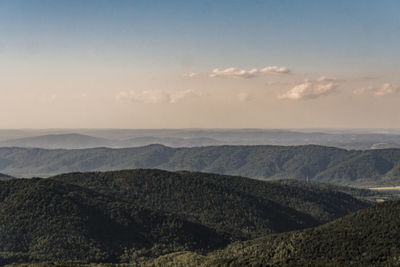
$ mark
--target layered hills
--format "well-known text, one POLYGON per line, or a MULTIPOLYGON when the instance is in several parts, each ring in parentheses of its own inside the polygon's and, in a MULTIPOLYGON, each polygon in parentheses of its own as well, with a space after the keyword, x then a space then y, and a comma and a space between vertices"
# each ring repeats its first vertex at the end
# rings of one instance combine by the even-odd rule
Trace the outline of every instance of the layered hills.
POLYGON ((167 170, 185 170, 244 176, 260 179, 288 179, 309 180, 346 185, 365 186, 391 186, 400 184, 400 149, 365 150, 367 151, 341 149, 314 145, 300 146, 219 146, 184 148, 172 148, 159 145, 152 145, 143 147, 118 149, 102 148, 71 150, 56 149, 52 150, 28 148, 0 148, 0 172, 19 177, 28 177, 37 176, 46 177, 60 173, 71 172, 101 171, 140 168, 155 168, 167 170))
POLYGON ((34 147, 41 148, 52 148, 71 149, 101 147, 107 147, 118 148, 143 146, 153 144, 161 144, 172 147, 189 147, 219 145, 280 145, 287 146, 312 144, 338 147, 348 149, 369 149, 400 148, 400 136, 399 131, 394 129, 378 130, 371 129, 367 130, 312 129, 294 130, 272 129, 155 129, 151 130, 141 129, 133 130, 125 129, 74 129, 32 130, 26 129, 24 130, 0 130, 0 146, 34 147))

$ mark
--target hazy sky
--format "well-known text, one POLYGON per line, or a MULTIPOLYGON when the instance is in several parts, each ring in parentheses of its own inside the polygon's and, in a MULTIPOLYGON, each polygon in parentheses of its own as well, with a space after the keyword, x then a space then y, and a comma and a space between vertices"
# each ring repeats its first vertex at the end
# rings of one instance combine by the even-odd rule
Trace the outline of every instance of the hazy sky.
POLYGON ((339 0, 325 1, 268 0, 260 1, 148 1, 108 1, 0 0, 0 128, 190 128, 194 127, 265 128, 304 128, 308 127, 393 128, 400 127, 400 1, 339 0))

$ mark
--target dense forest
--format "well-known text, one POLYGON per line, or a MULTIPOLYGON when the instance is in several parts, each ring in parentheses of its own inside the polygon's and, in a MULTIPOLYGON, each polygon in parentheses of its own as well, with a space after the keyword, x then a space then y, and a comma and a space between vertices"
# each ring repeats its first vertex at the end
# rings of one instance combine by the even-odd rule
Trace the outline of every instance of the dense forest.
POLYGON ((160 145, 151 145, 146 147, 117 149, 101 148, 74 150, 54 150, 19 148, 0 148, 0 171, 18 177, 30 177, 35 176, 46 177, 60 173, 71 172, 100 171, 139 168, 155 168, 174 171, 181 170, 209 172, 222 174, 237 175, 262 179, 287 179, 310 180, 337 184, 359 186, 383 186, 398 185, 400 178, 400 149, 390 149, 359 151, 355 150, 350 151, 336 148, 311 145, 303 146, 219 146, 188 148, 171 148, 160 145))
POLYGON ((205 256, 199 254, 187 252, 167 255, 143 264, 147 266, 278 266, 400 266, 400 201, 389 201, 357 212, 318 227, 304 230, 272 235, 248 241, 235 243, 222 250, 212 252, 205 256))
POLYGON ((226 245, 229 241, 211 229, 164 212, 152 210, 108 197, 84 188, 49 179, 17 179, 0 183, 0 265, 16 262, 57 260, 63 262, 110 262, 129 261, 133 258, 149 255, 153 256, 179 250, 208 250, 226 245))
POLYGON ((319 187, 286 184, 281 182, 268 182, 239 177, 187 172, 170 172, 158 170, 134 170, 128 171, 81 173, 67 174, 45 179, 14 179, 0 182, 0 264, 24 262, 46 262, 53 261, 68 263, 119 262, 145 262, 155 257, 177 252, 187 251, 200 255, 224 248, 229 243, 257 238, 268 234, 284 232, 316 226, 372 205, 370 201, 359 199, 340 191, 319 187))
POLYGON ((282 184, 275 182, 266 182, 240 177, 227 176, 192 172, 171 172, 159 170, 138 170, 66 174, 54 177, 54 179, 78 185, 106 195, 112 196, 153 209, 161 209, 172 213, 176 213, 190 220, 207 226, 236 240, 258 236, 267 233, 280 232, 317 225, 335 219, 351 212, 367 206, 367 203, 337 190, 328 190, 309 187, 282 184))

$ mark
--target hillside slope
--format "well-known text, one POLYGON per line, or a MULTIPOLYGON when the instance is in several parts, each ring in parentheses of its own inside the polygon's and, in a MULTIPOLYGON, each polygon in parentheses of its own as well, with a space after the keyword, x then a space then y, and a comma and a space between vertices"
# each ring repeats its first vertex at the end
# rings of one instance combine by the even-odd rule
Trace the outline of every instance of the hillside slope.
POLYGON ((238 177, 186 172, 170 172, 158 170, 130 170, 100 173, 72 173, 46 179, 14 179, 0 182, 0 265, 16 262, 42 262, 47 261, 67 263, 112 262, 137 262, 175 252, 189 251, 202 254, 225 247, 229 242, 260 237, 270 233, 283 232, 318 225, 371 205, 343 193, 331 190, 309 188, 282 184, 278 182, 267 182, 238 177))
POLYGON ((289 179, 310 180, 347 185, 368 186, 388 186, 400 184, 400 149, 371 150, 367 151, 350 151, 329 147, 316 146, 312 145, 291 147, 269 146, 223 146, 184 148, 171 148, 160 145, 153 145, 144 147, 120 149, 101 148, 73 150, 55 150, 16 148, 0 148, 0 172, 8 173, 16 177, 49 176, 67 172, 101 171, 140 168, 156 168, 168 170, 183 170, 209 172, 223 174, 237 175, 262 179, 289 179))
POLYGON ((232 244, 223 250, 210 253, 206 256, 192 253, 177 253, 164 256, 142 265, 149 266, 240 266, 400 266, 400 201, 392 201, 383 203, 357 212, 324 225, 306 230, 272 235, 249 241, 232 244))
POLYGON ((78 185, 103 194, 119 198, 132 203, 177 214, 191 221, 204 225, 233 240, 240 240, 252 238, 270 233, 283 232, 318 225, 332 220, 354 211, 368 206, 369 204, 337 191, 309 187, 285 185, 275 182, 266 182, 240 177, 226 176, 213 174, 186 172, 172 172, 157 170, 139 170, 87 173, 73 173, 60 175, 52 178, 57 180, 78 185))
POLYGON ((138 257, 148 255, 159 255, 169 251, 190 250, 204 250, 213 249, 226 245, 228 241, 210 229, 201 225, 184 220, 176 216, 160 211, 155 211, 111 198, 81 187, 49 179, 16 179, 0 183, 0 265, 17 261, 48 261, 55 260, 63 262, 110 262, 128 261, 132 257, 138 257))

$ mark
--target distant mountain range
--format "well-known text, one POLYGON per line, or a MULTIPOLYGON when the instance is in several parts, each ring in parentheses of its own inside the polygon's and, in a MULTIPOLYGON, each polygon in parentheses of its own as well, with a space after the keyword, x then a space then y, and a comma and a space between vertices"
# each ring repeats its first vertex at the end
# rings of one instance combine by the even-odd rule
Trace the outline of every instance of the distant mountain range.
POLYGON ((48 135, 45 135, 15 139, 0 141, 0 147, 27 147, 31 148, 60 149, 77 149, 103 147, 117 148, 130 147, 138 147, 153 144, 161 144, 173 147, 187 147, 200 146, 223 145, 224 142, 205 137, 191 138, 161 137, 155 137, 147 136, 139 137, 123 140, 115 140, 79 134, 52 134, 48 135))
POLYGON ((131 170, 100 173, 76 173, 61 175, 47 179, 14 179, 0 182, 0 265, 22 262, 93 263, 104 262, 122 263, 127 262, 138 262, 167 254, 172 252, 187 251, 201 254, 220 249, 235 241, 261 237, 267 234, 285 232, 319 225, 363 208, 373 205, 373 203, 355 198, 348 194, 332 189, 275 182, 266 182, 240 177, 234 177, 211 174, 184 172, 171 172, 156 170, 131 170))
POLYGON ((51 135, 46 135, 13 139, 0 142, 0 146, 7 147, 24 147, 45 148, 49 149, 60 148, 66 148, 73 149, 82 148, 103 147, 112 145, 112 141, 104 138, 101 138, 78 134, 49 134, 51 135))
POLYGON ((311 145, 303 146, 220 146, 185 148, 172 148, 159 145, 151 145, 143 147, 119 149, 102 148, 71 150, 54 150, 19 148, 0 148, 0 172, 17 177, 31 177, 36 176, 45 177, 67 172, 100 171, 140 168, 155 168, 167 170, 186 170, 245 176, 260 179, 291 179, 319 181, 337 184, 361 186, 391 186, 400 184, 400 149, 366 150, 368 151, 345 150, 336 148, 311 145))
POLYGON ((184 129, 170 130, 77 130, 0 130, 0 146, 7 147, 30 147, 52 149, 58 148, 63 149, 74 149, 104 147, 117 148, 136 147, 154 144, 160 144, 172 147, 191 147, 225 145, 281 145, 286 146, 316 144, 314 145, 332 146, 347 149, 371 149, 400 148, 400 131, 389 131, 384 133, 373 131, 331 131, 325 130, 325 132, 311 131, 272 130, 252 129, 222 129, 186 130, 184 129))

